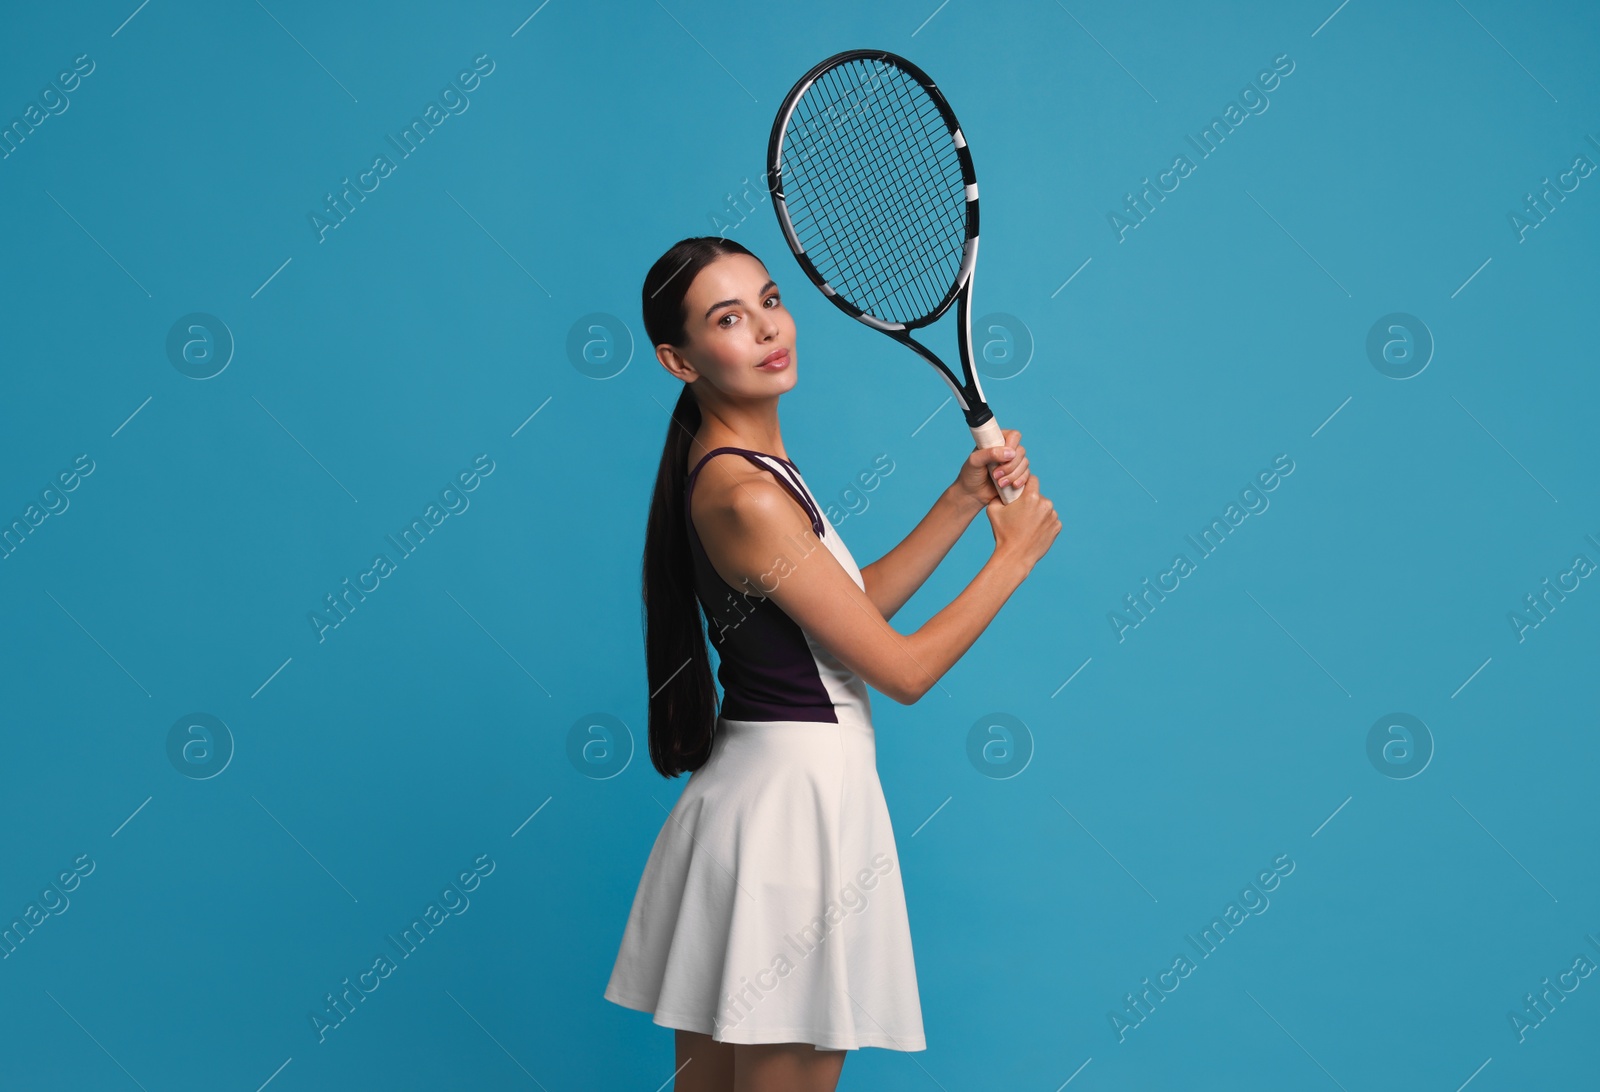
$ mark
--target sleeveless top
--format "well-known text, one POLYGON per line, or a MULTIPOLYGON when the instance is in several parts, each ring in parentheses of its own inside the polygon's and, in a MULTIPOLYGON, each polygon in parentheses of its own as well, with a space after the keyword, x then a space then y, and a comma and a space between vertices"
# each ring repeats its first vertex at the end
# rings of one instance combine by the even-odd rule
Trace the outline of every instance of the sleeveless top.
POLYGON ((709 451, 689 473, 684 493, 684 507, 695 577, 695 591, 707 621, 708 632, 719 657, 718 678, 725 690, 719 716, 738 721, 798 721, 839 723, 852 719, 871 721, 866 683, 811 637, 766 594, 805 556, 822 545, 827 548, 859 587, 865 589, 857 565, 822 514, 794 463, 782 457, 735 447, 719 447, 709 451), (772 473, 806 511, 817 539, 790 537, 768 572, 736 589, 725 582, 706 556, 693 522, 690 500, 698 473, 712 457, 725 452, 737 453, 772 473))

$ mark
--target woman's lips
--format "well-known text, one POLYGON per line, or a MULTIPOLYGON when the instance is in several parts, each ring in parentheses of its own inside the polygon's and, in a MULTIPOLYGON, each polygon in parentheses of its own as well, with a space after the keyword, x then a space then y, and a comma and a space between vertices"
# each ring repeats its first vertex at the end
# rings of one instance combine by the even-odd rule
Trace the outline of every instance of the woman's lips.
POLYGON ((780 370, 790 364, 791 356, 787 349, 776 351, 756 367, 767 370, 780 370))

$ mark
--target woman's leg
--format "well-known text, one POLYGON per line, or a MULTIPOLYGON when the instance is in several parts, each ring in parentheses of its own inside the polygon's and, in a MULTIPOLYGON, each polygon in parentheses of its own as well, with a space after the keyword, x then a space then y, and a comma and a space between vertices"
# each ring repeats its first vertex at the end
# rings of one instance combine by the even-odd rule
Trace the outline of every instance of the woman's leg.
POLYGON ((779 1044, 735 1044, 733 1092, 834 1092, 847 1052, 842 1050, 822 1050, 805 1043, 779 1044))
POLYGON ((731 1092, 734 1088, 734 1048, 732 1044, 717 1042, 708 1034, 677 1029, 675 1033, 677 1073, 674 1086, 675 1092, 731 1092))

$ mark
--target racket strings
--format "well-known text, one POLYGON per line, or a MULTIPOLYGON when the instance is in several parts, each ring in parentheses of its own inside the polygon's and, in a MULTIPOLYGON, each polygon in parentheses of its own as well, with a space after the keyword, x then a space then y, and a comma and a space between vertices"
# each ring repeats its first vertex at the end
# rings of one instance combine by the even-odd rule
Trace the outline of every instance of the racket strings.
MULTIPOLYGON (((897 120, 903 121, 907 113, 914 113, 918 124, 909 130, 922 139, 900 148, 907 159, 916 155, 913 171, 900 171, 901 178, 889 179, 886 174, 895 160, 895 131, 888 125, 880 125, 869 131, 875 140, 868 162, 874 166, 866 187, 876 193, 892 196, 895 204, 864 208, 871 223, 883 232, 882 242, 900 248, 891 255, 904 260, 910 242, 927 242, 925 238, 894 238, 890 225, 908 220, 906 213, 928 208, 932 195, 930 189, 935 179, 948 178, 952 171, 959 173, 959 161, 955 158, 952 143, 942 142, 949 157, 943 163, 939 159, 939 148, 928 138, 944 136, 943 120, 932 101, 923 95, 919 104, 907 93, 917 85, 901 82, 894 90, 898 111, 897 120), (913 182, 915 189, 905 186, 906 181, 913 182)), ((927 228, 931 222, 925 217, 918 227, 927 228)))
MULTIPOLYGON (((842 193, 852 189, 851 180, 869 164, 877 169, 865 178, 867 189, 880 193, 886 190, 884 173, 892 150, 886 126, 863 127, 854 134, 860 138, 853 143, 837 139, 813 141, 803 147, 815 157, 813 165, 817 174, 827 176, 813 181, 827 183, 823 193, 842 193), (876 138, 871 147, 867 147, 867 138, 876 138)), ((861 204, 851 210, 868 216, 868 224, 874 227, 876 249, 869 250, 860 245, 853 251, 831 246, 824 247, 839 263, 842 283, 869 279, 871 259, 900 256, 906 247, 903 240, 898 247, 891 231, 885 229, 893 219, 903 219, 903 210, 893 211, 861 204)), ((860 226, 840 222, 841 211, 849 206, 844 202, 824 202, 820 205, 828 224, 816 224, 807 241, 808 249, 820 242, 855 238, 860 240, 860 233, 851 229, 860 226)), ((822 79, 825 84, 833 84, 831 71, 822 79)), ((925 129, 927 119, 919 115, 919 121, 925 129)), ((813 186, 808 188, 808 196, 815 197, 813 186)))
POLYGON ((942 283, 931 285, 923 278, 928 271, 947 262, 949 248, 935 245, 949 240, 952 229, 964 234, 965 216, 964 191, 959 201, 946 203, 943 210, 952 215, 941 218, 925 215, 941 208, 933 186, 942 181, 961 185, 960 166, 941 114, 917 84, 903 81, 894 89, 901 112, 914 111, 922 127, 914 130, 922 138, 903 150, 915 155, 914 169, 893 180, 886 175, 896 149, 889 126, 880 126, 874 133, 877 139, 869 183, 877 193, 890 195, 893 201, 866 207, 868 224, 876 228, 884 259, 875 285, 880 297, 898 286, 885 283, 891 275, 909 290, 920 316, 936 308, 956 270, 950 268, 942 283), (916 232, 895 232, 896 225, 910 225, 916 232), (913 267, 919 257, 926 259, 932 257, 913 267))
MULTIPOLYGON (((923 226, 965 229, 965 197, 959 159, 953 141, 936 106, 917 84, 906 80, 897 90, 902 103, 915 112, 922 126, 918 133, 921 138, 911 149, 920 157, 915 170, 908 174, 917 187, 915 192, 905 189, 897 191, 911 208, 922 208, 932 212, 941 209, 934 201, 933 186, 944 183, 942 194, 947 200, 942 209, 948 216, 939 221, 924 217, 923 226)), ((880 134, 888 145, 890 134, 880 129, 880 134)))
MULTIPOLYGON (((853 250, 826 245, 836 239, 816 223, 806 234, 806 247, 816 260, 823 260, 818 247, 834 259, 838 268, 828 279, 838 288, 858 298, 864 309, 883 318, 908 320, 930 312, 942 298, 942 290, 952 280, 956 265, 951 246, 953 230, 961 227, 965 217, 955 216, 943 228, 918 217, 917 200, 927 202, 931 195, 926 185, 900 188, 903 199, 898 203, 885 202, 856 226, 855 235, 869 228, 877 249, 867 249, 861 239, 853 250), (927 283, 925 273, 938 265, 947 265, 946 274, 938 284, 927 283), (891 297, 909 295, 909 300, 891 301, 891 297), (935 245, 942 240, 947 244, 942 248, 935 245), (925 260, 913 265, 919 256, 925 260)), ((843 185, 836 166, 828 172, 835 185, 843 185)), ((829 216, 830 225, 837 234, 841 226, 836 216, 829 216)))
MULTIPOLYGON (((890 319, 910 319, 928 313, 937 305, 954 274, 953 268, 938 286, 925 283, 924 273, 946 262, 952 230, 964 228, 964 192, 959 203, 946 202, 946 217, 929 217, 939 207, 934 188, 941 181, 960 187, 959 162, 937 106, 911 81, 903 79, 891 88, 890 112, 875 125, 857 127, 854 142, 836 141, 819 163, 835 193, 857 189, 880 197, 878 204, 863 203, 857 211, 865 216, 857 228, 870 228, 871 240, 860 229, 841 236, 856 242, 855 251, 834 249, 845 278, 858 282, 844 286, 858 296, 868 312, 890 319), (942 237, 946 243, 941 254, 935 246, 931 262, 925 256, 942 237), (903 293, 911 299, 894 300, 903 293)), ((828 206, 829 224, 838 234, 842 226, 833 206, 828 206)))
MULTIPOLYGON (((825 175, 832 193, 848 188, 840 176, 856 169, 852 154, 860 149, 838 141, 830 127, 804 149, 814 157, 813 168, 818 175, 825 175)), ((820 210, 827 219, 826 229, 819 223, 810 236, 810 245, 825 244, 828 238, 848 238, 850 225, 839 223, 843 205, 836 203, 821 203, 820 210)), ((841 266, 840 282, 853 280, 864 272, 858 268, 858 256, 824 245, 821 249, 826 250, 841 266)), ((843 77, 835 69, 822 77, 824 89, 837 95, 836 82, 843 77)), ((808 196, 816 197, 808 188, 808 196)))
POLYGON ((852 84, 841 68, 826 73, 806 93, 789 121, 783 164, 784 187, 797 237, 830 286, 863 310, 887 321, 913 321, 929 314, 941 302, 958 271, 965 240, 966 211, 964 181, 953 139, 937 106, 917 82, 895 67, 888 80, 874 83, 875 74, 852 84))
MULTIPOLYGON (((900 317, 889 313, 902 308, 886 306, 886 296, 894 296, 894 290, 909 290, 924 313, 939 301, 930 297, 909 264, 915 254, 931 241, 925 224, 918 224, 912 208, 901 207, 904 203, 881 202, 859 208, 862 218, 855 224, 840 224, 837 205, 823 205, 828 224, 814 224, 806 234, 806 249, 825 252, 838 266, 833 278, 841 289, 852 292, 871 314, 900 317), (853 239, 854 248, 839 248, 829 244, 838 239, 853 239)), ((891 186, 883 171, 883 158, 876 155, 866 160, 876 168, 866 179, 879 191, 906 195, 909 200, 930 198, 926 186, 911 187, 891 186)), ((858 162, 823 160, 817 164, 832 190, 850 186, 850 177, 863 169, 858 162)))
MULTIPOLYGON (((828 279, 834 285, 856 278, 859 272, 851 254, 837 253, 827 240, 849 237, 848 225, 840 223, 841 205, 818 201, 818 175, 824 175, 837 190, 839 183, 841 152, 848 154, 850 148, 830 139, 829 129, 843 122, 832 117, 836 103, 820 96, 810 100, 809 96, 801 105, 812 107, 803 131, 791 134, 793 153, 786 156, 790 185, 786 185, 792 205, 798 197, 797 236, 803 233, 802 244, 808 251, 824 252, 841 264, 828 279), (814 128, 814 123, 827 118, 832 124, 823 128, 814 128)), ((835 100, 850 102, 849 93, 840 96, 835 85, 835 69, 825 74, 820 81, 835 100)), ((849 112, 865 107, 864 103, 849 112)), ((797 109, 795 119, 802 117, 797 109)))

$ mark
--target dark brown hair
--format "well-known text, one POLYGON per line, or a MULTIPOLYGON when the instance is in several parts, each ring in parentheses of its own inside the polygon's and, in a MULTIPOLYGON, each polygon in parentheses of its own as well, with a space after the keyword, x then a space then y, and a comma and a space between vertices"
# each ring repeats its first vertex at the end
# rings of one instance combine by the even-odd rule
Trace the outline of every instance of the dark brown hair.
MULTIPOLYGON (((718 709, 701 609, 697 601, 684 498, 688 455, 702 419, 692 384, 685 382, 672 410, 649 511, 642 568, 642 592, 648 684, 648 743, 652 764, 666 778, 700 769, 709 757, 718 709)), ((725 254, 754 255, 742 245, 717 235, 680 239, 655 262, 646 275, 641 293, 644 328, 651 345, 669 344, 681 347, 686 339, 683 299, 698 271, 725 254)))

